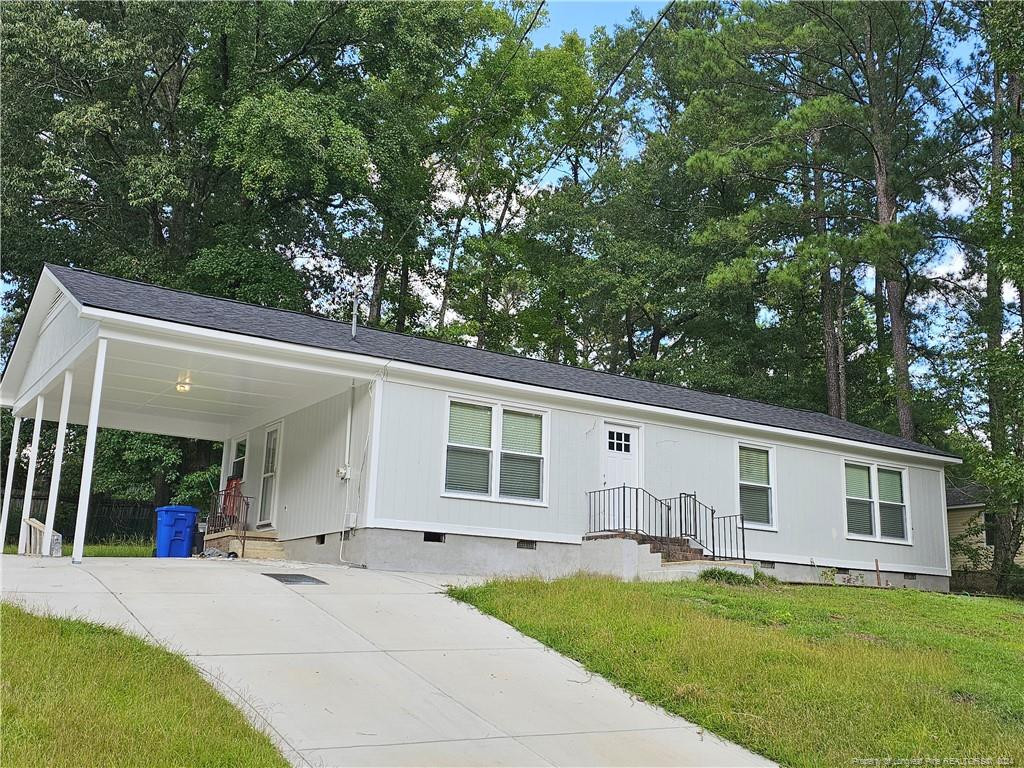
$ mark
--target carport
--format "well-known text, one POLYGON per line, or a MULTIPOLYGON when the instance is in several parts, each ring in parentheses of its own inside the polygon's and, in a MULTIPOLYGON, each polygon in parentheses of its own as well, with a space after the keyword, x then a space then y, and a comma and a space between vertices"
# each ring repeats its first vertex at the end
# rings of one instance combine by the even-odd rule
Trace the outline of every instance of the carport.
MULTIPOLYGON (((192 314, 177 316, 173 291, 159 291, 164 306, 153 308, 143 285, 120 280, 116 311, 96 292, 109 289, 109 279, 102 286, 91 272, 47 265, 42 272, 0 384, 0 406, 13 410, 14 431, 8 456, 0 528, 6 532, 20 431, 25 418, 33 422, 18 552, 23 555, 28 549, 30 500, 36 484, 41 422, 56 421, 57 433, 40 554, 49 553, 60 484, 67 424, 85 425, 86 433, 72 559, 76 564, 82 560, 98 427, 225 442, 253 424, 264 424, 350 389, 353 385, 375 380, 382 361, 279 340, 246 320, 247 305, 184 294, 180 305, 192 314), (202 328, 204 302, 240 333, 202 328), (222 316, 237 306, 237 317, 222 316)), ((301 336, 303 324, 328 322, 311 316, 280 312, 301 336)), ((337 334, 347 331, 343 325, 331 323, 337 334)))

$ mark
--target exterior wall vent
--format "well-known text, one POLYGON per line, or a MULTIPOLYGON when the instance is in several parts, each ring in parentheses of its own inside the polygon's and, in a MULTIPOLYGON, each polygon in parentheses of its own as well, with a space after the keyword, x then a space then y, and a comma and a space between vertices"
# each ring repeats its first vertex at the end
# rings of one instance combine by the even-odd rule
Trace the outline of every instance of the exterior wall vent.
POLYGON ((438 532, 423 532, 423 542, 441 543, 445 543, 445 534, 438 532))
POLYGON ((42 323, 42 328, 49 324, 56 315, 63 303, 65 297, 63 291, 57 290, 49 305, 45 316, 42 323))
POLYGON ((537 542, 533 540, 517 540, 517 549, 536 550, 537 546, 537 542))
POLYGON ((917 578, 917 574, 915 573, 904 573, 902 577, 906 580, 916 580, 917 578))
POLYGON ((776 565, 775 561, 767 561, 761 560, 758 566, 763 569, 775 569, 776 565))

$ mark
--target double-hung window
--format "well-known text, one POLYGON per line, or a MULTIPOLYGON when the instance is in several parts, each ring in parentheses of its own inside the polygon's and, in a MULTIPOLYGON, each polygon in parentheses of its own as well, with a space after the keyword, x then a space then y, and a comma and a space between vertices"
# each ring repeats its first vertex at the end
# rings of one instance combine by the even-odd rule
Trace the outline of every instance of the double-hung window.
POLYGON ((739 445, 739 506, 743 522, 755 526, 774 527, 774 520, 771 457, 770 449, 750 446, 739 445))
POLYGON ((488 498, 541 502, 544 496, 544 467, 545 455, 543 414, 500 405, 481 404, 451 400, 449 406, 449 413, 444 487, 446 492, 461 495, 476 495, 488 498))
POLYGON ((902 470, 874 465, 846 462, 845 467, 845 500, 847 531, 850 536, 904 541, 908 539, 907 509, 905 491, 905 474, 902 470))

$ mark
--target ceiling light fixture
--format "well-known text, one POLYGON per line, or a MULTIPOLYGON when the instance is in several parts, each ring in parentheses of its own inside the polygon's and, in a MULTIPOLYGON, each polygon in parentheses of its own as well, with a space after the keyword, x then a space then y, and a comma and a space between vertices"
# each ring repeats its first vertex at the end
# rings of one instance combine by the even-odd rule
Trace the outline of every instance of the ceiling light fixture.
POLYGON ((191 378, 190 373, 184 373, 179 376, 175 388, 178 393, 188 393, 191 388, 191 378))

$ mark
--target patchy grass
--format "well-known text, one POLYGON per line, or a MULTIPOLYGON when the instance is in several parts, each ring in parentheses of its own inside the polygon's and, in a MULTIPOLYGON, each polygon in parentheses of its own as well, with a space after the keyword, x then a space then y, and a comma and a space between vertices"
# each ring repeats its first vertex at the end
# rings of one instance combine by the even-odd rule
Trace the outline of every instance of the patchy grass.
MULTIPOLYGON (((153 557, 154 545, 152 541, 139 540, 121 542, 115 541, 106 543, 88 544, 84 545, 84 557, 153 557)), ((16 543, 3 546, 3 554, 17 554, 17 548, 16 543)), ((72 543, 63 543, 62 552, 64 556, 70 557, 72 553, 72 543)))
POLYGON ((850 765, 859 759, 974 758, 1009 759, 1024 766, 1024 603, 998 598, 981 598, 899 590, 766 584, 741 586, 705 581, 662 583, 622 583, 602 578, 581 576, 547 583, 537 580, 496 581, 479 587, 451 588, 449 594, 505 621, 645 699, 781 763, 794 766, 850 765))
POLYGON ((287 766, 269 738, 253 729, 243 715, 198 674, 184 658, 112 629, 81 621, 34 616, 6 603, 0 606, 0 703, 3 715, 0 725, 4 767, 35 766, 54 768, 77 766, 287 766))

